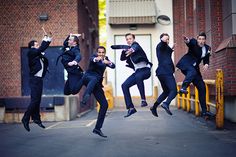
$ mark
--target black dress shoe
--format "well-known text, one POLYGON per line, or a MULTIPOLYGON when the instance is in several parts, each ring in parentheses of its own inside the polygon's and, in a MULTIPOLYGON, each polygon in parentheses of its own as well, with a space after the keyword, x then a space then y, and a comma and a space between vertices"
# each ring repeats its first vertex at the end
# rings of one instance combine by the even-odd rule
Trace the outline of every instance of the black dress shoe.
POLYGON ((184 94, 188 94, 188 91, 185 89, 181 88, 179 91, 180 96, 181 95, 184 94))
POLYGON ((129 109, 127 115, 124 116, 125 118, 128 117, 137 112, 135 108, 131 108, 133 109, 129 109))
POLYGON ((25 129, 29 132, 30 130, 29 125, 29 121, 28 121, 23 118, 22 118, 21 122, 22 122, 25 129))
POLYGON ((148 105, 146 101, 142 101, 141 103, 141 107, 143 107, 148 106, 148 105))
POLYGON ((46 128, 42 123, 40 120, 34 120, 32 121, 38 125, 38 126, 42 128, 46 128))
POLYGON ((170 111, 168 106, 164 103, 160 106, 164 109, 165 109, 166 112, 170 115, 172 115, 172 112, 170 111))
POLYGON ((47 128, 41 123, 39 124, 38 125, 38 126, 44 129, 47 128))
POLYGON ((82 99, 81 103, 80 101, 80 106, 83 107, 85 107, 88 100, 90 96, 91 95, 86 94, 82 99))
POLYGON ((155 117, 158 117, 157 110, 156 108, 152 107, 151 106, 150 110, 155 117))
POLYGON ((93 129, 93 133, 98 135, 104 138, 107 138, 107 136, 103 134, 101 130, 99 129, 95 129, 97 128, 93 129))
POLYGON ((80 105, 82 108, 86 106, 86 102, 85 104, 82 100, 80 103, 80 105))
POLYGON ((201 114, 204 119, 207 120, 211 118, 214 118, 215 116, 213 113, 209 112, 204 112, 201 114))

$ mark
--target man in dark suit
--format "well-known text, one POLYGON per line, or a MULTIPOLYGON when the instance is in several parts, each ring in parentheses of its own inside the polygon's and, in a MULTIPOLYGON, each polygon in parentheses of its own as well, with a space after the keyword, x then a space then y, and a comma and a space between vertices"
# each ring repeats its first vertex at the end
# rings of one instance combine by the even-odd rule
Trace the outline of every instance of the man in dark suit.
POLYGON ((40 106, 42 93, 43 87, 43 79, 47 71, 48 65, 48 61, 46 57, 44 56, 44 52, 48 47, 51 41, 51 37, 46 35, 45 36, 40 47, 39 44, 36 40, 29 41, 28 46, 29 50, 27 56, 28 56, 28 60, 30 72, 30 83, 29 81, 31 92, 31 100, 26 112, 25 113, 22 119, 22 124, 23 122, 24 128, 28 131, 30 131, 29 125, 30 117, 32 118, 33 122, 39 125, 40 127, 45 128, 45 127, 42 123, 40 117, 40 106))
POLYGON ((87 86, 86 93, 85 91, 84 97, 86 100, 82 103, 86 103, 87 99, 87 96, 88 98, 92 92, 99 103, 100 104, 100 108, 97 119, 96 125, 94 129, 93 128, 93 133, 97 134, 102 137, 106 137, 104 138, 108 137, 104 135, 101 130, 106 114, 108 106, 108 103, 105 96, 104 92, 102 88, 104 86, 102 85, 104 70, 105 72, 106 67, 109 67, 113 69, 115 68, 115 64, 110 61, 106 55, 105 57, 106 51, 105 47, 101 46, 100 45, 97 49, 97 53, 91 56, 90 61, 88 69, 85 73, 83 77, 83 84, 87 86))
POLYGON ((163 91, 154 104, 150 109, 153 115, 157 117, 158 117, 157 111, 156 110, 158 105, 162 102, 163 102, 161 106, 163 108, 164 108, 169 115, 172 115, 171 111, 169 109, 169 105, 174 98, 176 97, 177 93, 177 88, 175 79, 173 75, 175 68, 172 60, 171 57, 174 47, 174 45, 171 49, 168 44, 169 44, 169 35, 165 33, 164 33, 160 35, 161 42, 156 46, 156 54, 158 61, 158 67, 156 70, 156 75, 158 78, 161 84, 163 91), (163 101, 167 98, 167 99, 164 103, 163 101))
POLYGON ((148 105, 146 101, 144 85, 144 80, 148 79, 151 75, 151 69, 152 63, 150 63, 146 55, 146 54, 142 48, 135 40, 135 35, 130 33, 129 33, 125 35, 126 41, 129 46, 131 46, 131 48, 122 51, 120 59, 122 61, 126 61, 127 65, 126 66, 131 68, 135 71, 132 75, 128 77, 122 85, 123 94, 125 99, 126 107, 128 110, 128 114, 124 117, 128 117, 133 114, 137 112, 133 104, 130 93, 129 88, 136 84, 140 93, 141 97, 141 107, 144 107, 148 105))
POLYGON ((184 41, 188 47, 188 51, 179 61, 176 66, 177 67, 178 67, 185 76, 185 78, 182 84, 182 87, 179 92, 181 94, 187 94, 187 88, 192 82, 194 85, 198 89, 199 95, 199 99, 202 111, 202 115, 205 117, 212 116, 212 113, 208 112, 207 113, 206 102, 206 91, 205 84, 202 78, 200 70, 199 65, 203 59, 203 70, 205 71, 208 69, 209 63, 210 52, 211 48, 206 43, 206 34, 203 32, 197 36, 197 39, 192 38, 192 39, 187 38, 189 37, 183 36, 184 40, 184 41))
POLYGON ((81 81, 80 81, 83 75, 83 71, 81 67, 80 68, 79 63, 81 60, 82 59, 79 46, 79 39, 77 34, 70 34, 65 40, 63 45, 63 54, 58 57, 62 57, 61 61, 68 74, 68 78, 65 84, 64 89, 64 93, 65 95, 76 94, 78 93, 82 85, 81 86, 81 81))
POLYGON ((97 50, 96 54, 93 54, 90 59, 90 63, 89 66, 84 75, 82 78, 83 84, 85 84, 87 86, 81 102, 81 106, 84 106, 92 93, 94 88, 97 83, 102 84, 103 78, 103 74, 107 66, 108 67, 113 69, 115 68, 115 64, 110 61, 106 55, 105 57, 106 51, 105 47, 101 46, 100 45, 97 49, 97 50))

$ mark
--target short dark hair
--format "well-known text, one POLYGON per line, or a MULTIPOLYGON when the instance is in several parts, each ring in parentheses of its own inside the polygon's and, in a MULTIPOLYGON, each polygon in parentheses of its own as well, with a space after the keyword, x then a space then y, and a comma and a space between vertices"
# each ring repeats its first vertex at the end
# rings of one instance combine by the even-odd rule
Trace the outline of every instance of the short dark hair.
POLYGON ((76 42, 77 45, 79 45, 79 38, 77 36, 73 36, 73 41, 76 42))
POLYGON ((32 48, 33 45, 34 47, 35 42, 38 42, 35 40, 31 40, 28 44, 28 48, 32 48))
POLYGON ((104 50, 106 54, 106 48, 103 46, 98 46, 96 50, 97 50, 98 53, 98 49, 104 49, 104 50))
POLYGON ((125 33, 125 37, 129 36, 130 34, 135 40, 135 35, 131 33, 127 33, 126 35, 125 33))
POLYGON ((206 40, 206 33, 204 32, 200 32, 198 36, 197 35, 197 39, 199 36, 204 36, 206 40))
POLYGON ((163 36, 168 36, 168 37, 170 36, 166 33, 162 33, 160 36, 160 40, 163 36))

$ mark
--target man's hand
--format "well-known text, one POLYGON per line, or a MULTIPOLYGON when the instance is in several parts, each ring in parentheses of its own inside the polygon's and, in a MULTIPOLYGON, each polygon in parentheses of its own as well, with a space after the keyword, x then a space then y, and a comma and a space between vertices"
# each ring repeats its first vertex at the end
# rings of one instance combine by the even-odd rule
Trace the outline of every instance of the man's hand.
POLYGON ((174 43, 171 49, 174 50, 174 49, 177 45, 178 44, 174 43))
POLYGON ((182 35, 185 43, 189 43, 189 38, 187 36, 183 35, 182 35))
POLYGON ((207 64, 206 63, 203 67, 203 70, 204 72, 208 70, 209 65, 207 64))
POLYGON ((102 60, 104 59, 100 56, 96 57, 95 59, 97 62, 101 60, 102 60))
POLYGON ((80 34, 76 34, 70 33, 70 37, 75 36, 80 37, 82 35, 80 34))
POLYGON ((105 59, 103 62, 105 64, 111 64, 111 61, 105 59))
POLYGON ((48 37, 51 38, 52 38, 52 34, 51 30, 48 34, 48 37))
POLYGON ((209 47, 208 50, 209 53, 211 53, 211 47, 209 47))
POLYGON ((75 61, 72 61, 67 64, 70 66, 77 65, 79 64, 75 61))
POLYGON ((130 55, 135 51, 131 48, 127 50, 125 54, 126 54, 126 57, 130 56, 130 55))
POLYGON ((126 51, 126 57, 130 56, 133 52, 131 51, 126 51))
POLYGON ((80 34, 72 34, 75 36, 80 37, 82 35, 80 34))

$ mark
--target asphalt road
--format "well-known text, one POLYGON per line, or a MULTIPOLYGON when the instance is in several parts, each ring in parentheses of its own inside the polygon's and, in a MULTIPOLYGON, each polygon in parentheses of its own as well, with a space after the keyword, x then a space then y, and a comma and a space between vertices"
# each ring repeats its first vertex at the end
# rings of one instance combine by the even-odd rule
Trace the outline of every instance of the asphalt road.
POLYGON ((126 113, 125 109, 115 109, 107 114, 102 131, 108 136, 107 140, 92 133, 96 121, 97 114, 95 110, 76 120, 65 122, 52 122, 44 123, 47 128, 43 129, 39 128, 36 124, 30 124, 31 132, 26 132, 21 124, 0 124, 0 156, 3 157, 196 157, 232 157, 236 156, 236 129, 235 124, 230 124, 230 127, 223 130, 216 130, 213 121, 206 121, 198 117, 172 107, 173 116, 169 116, 160 107, 158 110, 159 118, 152 116, 148 108, 139 108, 137 113, 128 118, 123 117, 126 113))

